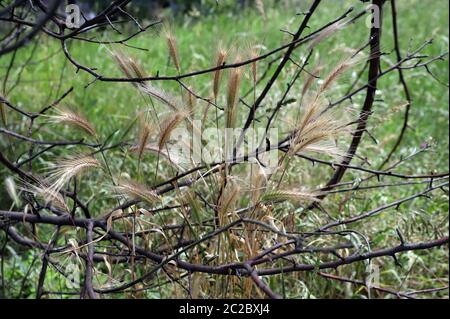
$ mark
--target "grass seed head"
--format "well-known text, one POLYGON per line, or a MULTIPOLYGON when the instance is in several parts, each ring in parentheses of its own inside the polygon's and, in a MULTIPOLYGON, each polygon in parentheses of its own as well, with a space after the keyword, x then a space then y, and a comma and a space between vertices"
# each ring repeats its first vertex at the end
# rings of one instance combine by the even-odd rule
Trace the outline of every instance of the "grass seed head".
POLYGON ((309 201, 318 202, 318 195, 313 193, 297 191, 285 190, 277 190, 275 191, 271 191, 267 192, 262 196, 261 200, 263 203, 278 202, 282 202, 287 201, 292 203, 311 202, 309 201))
POLYGON ((291 142, 291 146, 288 154, 291 155, 304 152, 317 152, 326 154, 333 157, 339 156, 341 153, 336 145, 336 141, 342 136, 350 131, 338 112, 334 110, 327 110, 328 103, 320 96, 314 95, 306 98, 304 105, 304 111, 297 124, 291 142))
POLYGON ((166 29, 165 34, 166 39, 170 57, 177 71, 180 73, 181 71, 180 61, 177 48, 177 42, 174 36, 170 31, 169 29, 166 29))
MULTIPOLYGON (((237 106, 239 99, 241 82, 242 74, 242 70, 239 66, 238 68, 232 68, 230 72, 229 78, 228 89, 227 101, 226 112, 226 122, 227 128, 234 128, 236 124, 237 110, 237 106)), ((238 56, 237 61, 240 60, 238 56)))
POLYGON ((152 132, 152 130, 150 126, 147 122, 143 122, 140 126, 140 129, 138 141, 137 145, 138 155, 139 160, 141 160, 146 146, 150 138, 150 136, 152 132))
POLYGON ((134 181, 126 180, 128 181, 121 181, 118 185, 114 187, 115 190, 118 194, 123 195, 133 200, 140 200, 150 204, 153 204, 161 201, 161 197, 154 190, 149 188, 145 185, 134 181))
POLYGON ((4 127, 6 127, 8 123, 7 115, 6 110, 5 104, 1 95, 0 96, 0 114, 1 120, 2 122, 4 127))
POLYGON ((159 137, 158 142, 159 149, 162 149, 169 139, 171 134, 178 126, 178 125, 186 119, 187 115, 181 112, 175 112, 177 113, 173 113, 162 122, 160 126, 160 133, 159 137))

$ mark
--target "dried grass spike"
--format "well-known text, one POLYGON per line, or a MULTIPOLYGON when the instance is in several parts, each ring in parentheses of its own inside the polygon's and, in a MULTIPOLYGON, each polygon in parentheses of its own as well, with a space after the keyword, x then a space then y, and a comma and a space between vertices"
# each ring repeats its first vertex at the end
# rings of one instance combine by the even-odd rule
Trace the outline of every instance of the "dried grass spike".
POLYGON ((319 73, 322 68, 322 66, 317 66, 311 71, 313 72, 308 73, 304 86, 303 86, 301 94, 302 98, 302 100, 312 85, 314 81, 319 75, 319 73))
POLYGON ((136 199, 141 200, 150 204, 156 203, 161 201, 161 197, 154 190, 147 187, 147 186, 134 181, 123 181, 113 188, 120 194, 126 196, 132 199, 136 199))
POLYGON ((160 127, 161 127, 161 130, 160 135, 158 141, 158 146, 160 150, 162 149, 169 139, 171 134, 177 127, 186 117, 186 115, 180 112, 176 113, 174 113, 165 120, 163 122, 160 127))
POLYGON ((350 60, 346 60, 335 67, 333 70, 324 80, 318 91, 318 95, 319 95, 328 90, 337 79, 349 68, 354 64, 354 62, 350 60))
MULTIPOLYGON (((252 78, 254 86, 256 86, 257 76, 257 69, 258 71, 257 65, 257 61, 255 61, 251 63, 251 66, 252 78)), ((255 46, 251 48, 250 53, 250 59, 253 60, 257 59, 259 56, 259 49, 255 46)))
POLYGON ((289 155, 298 154, 296 153, 310 151, 324 153, 333 157, 337 156, 340 152, 335 144, 335 142, 341 134, 349 131, 337 113, 332 111, 324 112, 324 109, 326 104, 319 98, 308 104, 304 115, 295 131, 296 132, 291 144, 289 155))
POLYGON ((115 52, 111 52, 111 53, 122 72, 128 78, 134 78, 130 69, 130 65, 127 63, 127 59, 123 54, 122 52, 117 51, 115 52))
POLYGON ((261 193, 264 188, 267 181, 266 176, 261 172, 261 168, 257 164, 253 164, 253 166, 252 173, 250 177, 251 187, 251 197, 252 203, 256 204, 259 200, 261 196, 261 193))
POLYGON ((194 112, 195 107, 196 105, 197 99, 193 92, 192 88, 189 87, 187 91, 186 100, 187 98, 187 105, 191 114, 191 116, 194 112))
POLYGON ((308 201, 312 201, 316 202, 319 201, 317 195, 312 193, 295 191, 271 191, 264 194, 261 199, 262 202, 282 202, 287 201, 295 203, 308 201))
POLYGON ((141 160, 146 146, 149 140, 152 131, 151 128, 148 123, 145 122, 141 124, 141 128, 140 130, 139 137, 137 145, 138 155, 139 160, 141 160))
POLYGON ((255 7, 258 12, 263 18, 265 21, 266 17, 265 11, 264 4, 263 0, 255 0, 255 7))
POLYGON ((145 78, 146 76, 142 67, 137 61, 132 58, 129 58, 129 64, 130 66, 137 78, 145 78))
POLYGON ((180 111, 184 109, 183 104, 175 98, 161 89, 152 86, 148 84, 145 84, 141 86, 141 90, 145 93, 151 96, 170 107, 173 111, 180 111))
POLYGON ((71 212, 64 198, 60 193, 53 190, 43 183, 39 182, 39 184, 35 185, 27 182, 23 182, 23 187, 20 188, 24 191, 33 194, 35 197, 43 199, 45 204, 50 206, 56 209, 61 212, 67 213, 71 212))
POLYGON ((20 204, 20 200, 17 192, 17 188, 13 178, 11 177, 7 177, 4 182, 6 190, 11 199, 13 200, 16 205, 18 205, 20 204))
POLYGON ((231 210, 233 210, 236 203, 238 199, 240 192, 240 188, 236 182, 229 178, 227 184, 226 188, 225 188, 219 201, 219 208, 220 216, 223 218, 226 213, 231 210))
POLYGON ((177 49, 177 45, 176 40, 172 33, 171 32, 167 30, 166 33, 166 38, 169 51, 169 54, 178 72, 181 72, 180 62, 178 53, 177 49))
POLYGON ((57 113, 56 115, 49 115, 50 121, 54 123, 63 123, 79 128, 87 133, 92 136, 96 136, 96 131, 93 125, 82 115, 73 110, 66 108, 61 109, 55 109, 57 113))
MULTIPOLYGON (((218 95, 220 87, 222 75, 222 71, 223 70, 219 69, 214 72, 213 89, 214 98, 217 100, 218 95)), ((217 67, 221 67, 225 62, 228 54, 227 51, 223 50, 224 49, 219 49, 217 53, 216 62, 215 66, 217 67)))
POLYGON ((239 98, 241 80, 242 76, 242 72, 241 68, 233 68, 230 72, 228 87, 227 103, 226 114, 226 128, 234 128, 236 124, 237 109, 237 105, 239 98))
POLYGON ((80 155, 72 159, 64 159, 60 161, 56 164, 54 169, 49 178, 54 182, 49 188, 52 192, 58 192, 71 178, 80 174, 90 169, 97 168, 101 167, 100 163, 91 155, 80 155))
POLYGON ((316 36, 312 39, 308 49, 310 50, 312 49, 325 39, 327 38, 344 27, 347 23, 346 21, 339 21, 335 23, 326 28, 322 31, 316 36))

